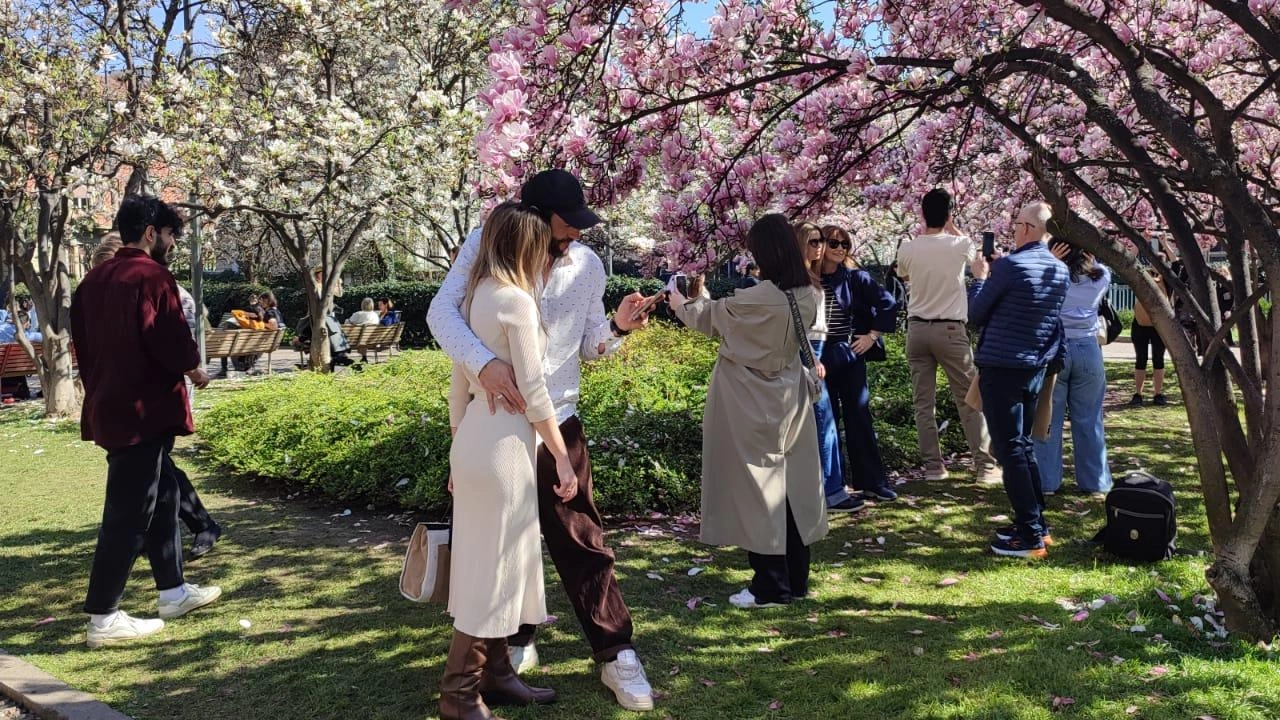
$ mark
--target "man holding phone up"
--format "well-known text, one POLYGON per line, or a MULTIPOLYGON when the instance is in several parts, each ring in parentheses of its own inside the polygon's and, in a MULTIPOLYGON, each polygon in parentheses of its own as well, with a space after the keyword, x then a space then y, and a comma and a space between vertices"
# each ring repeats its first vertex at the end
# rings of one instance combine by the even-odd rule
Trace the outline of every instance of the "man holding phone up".
MULTIPOLYGON (((556 493, 557 478, 554 462, 544 446, 539 449, 537 461, 540 523, 547 547, 597 661, 603 663, 602 679, 625 709, 652 710, 652 691, 632 644, 632 620, 613 572, 614 553, 605 546, 601 518, 592 498, 590 464, 584 431, 576 412, 580 381, 580 362, 606 356, 617 350, 626 334, 647 324, 643 295, 636 293, 624 298, 612 321, 606 315, 602 300, 607 279, 599 256, 578 241, 582 231, 601 221, 587 206, 581 185, 572 174, 559 169, 540 172, 523 185, 520 200, 539 209, 551 225, 551 241, 540 306, 547 337, 544 365, 547 385, 579 480, 579 493, 564 501, 556 493)), ((487 393, 491 412, 524 413, 525 405, 510 365, 498 359, 476 337, 460 314, 467 283, 480 247, 478 228, 470 234, 431 304, 427 318, 433 335, 449 357, 473 370, 487 393)), ((519 673, 537 664, 533 625, 523 625, 517 634, 508 639, 513 663, 519 673)))
POLYGON ((898 273, 910 286, 906 348, 912 384, 916 424, 926 480, 943 480, 950 476, 942 455, 936 418, 936 368, 942 367, 959 413, 968 445, 973 456, 976 480, 984 484, 1000 484, 1000 471, 990 453, 990 440, 984 416, 965 402, 965 395, 977 373, 967 329, 968 307, 965 283, 965 268, 976 257, 972 241, 957 230, 952 220, 952 198, 946 190, 936 187, 924 196, 921 203, 926 229, 924 233, 903 244, 897 253, 898 273))

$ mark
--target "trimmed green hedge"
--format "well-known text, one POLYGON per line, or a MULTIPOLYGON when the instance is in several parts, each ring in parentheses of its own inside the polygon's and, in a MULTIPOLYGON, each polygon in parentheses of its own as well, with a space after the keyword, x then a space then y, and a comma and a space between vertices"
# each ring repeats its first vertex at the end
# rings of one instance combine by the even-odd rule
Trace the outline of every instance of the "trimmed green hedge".
MULTIPOLYGON (((329 375, 302 373, 264 380, 223 396, 200 419, 200 434, 211 456, 237 474, 285 479, 338 498, 397 502, 407 507, 437 509, 444 506, 449 440, 446 400, 450 363, 441 352, 406 352, 381 365, 368 366, 363 373, 329 375)), ((616 356, 585 365, 579 411, 590 437, 596 500, 601 510, 612 513, 696 508, 699 502, 703 411, 707 385, 716 357, 716 342, 663 322, 633 336, 616 356)), ((872 366, 873 405, 885 460, 892 469, 919 464, 908 371, 898 338, 889 338, 889 361, 872 366)), ((950 397, 940 400, 940 418, 951 420, 943 436, 946 452, 960 451, 965 444, 950 397)))

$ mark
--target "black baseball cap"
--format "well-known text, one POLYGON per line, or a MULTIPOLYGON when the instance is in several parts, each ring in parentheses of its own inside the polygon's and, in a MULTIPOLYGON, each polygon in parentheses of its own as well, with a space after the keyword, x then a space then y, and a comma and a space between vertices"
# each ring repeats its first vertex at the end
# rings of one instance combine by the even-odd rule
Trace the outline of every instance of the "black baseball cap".
POLYGON ((579 230, 586 230, 602 221, 592 210, 587 207, 583 190, 579 180, 572 174, 562 169, 549 169, 537 173, 524 184, 521 191, 521 200, 524 204, 535 206, 548 216, 553 213, 557 215, 569 225, 579 230))

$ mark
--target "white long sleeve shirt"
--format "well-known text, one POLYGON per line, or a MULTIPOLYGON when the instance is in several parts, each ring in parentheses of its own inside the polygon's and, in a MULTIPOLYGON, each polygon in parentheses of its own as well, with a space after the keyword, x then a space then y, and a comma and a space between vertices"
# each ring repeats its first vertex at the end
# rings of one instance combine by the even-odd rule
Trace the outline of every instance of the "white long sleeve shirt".
MULTIPOLYGON (((621 346, 621 339, 613 335, 603 302, 606 279, 603 263, 591 249, 574 241, 563 256, 554 263, 540 299, 543 326, 548 338, 544 364, 547 388, 556 411, 557 422, 562 423, 575 414, 580 391, 581 360, 593 360, 613 353, 621 346), (603 344, 604 353, 597 352, 603 344)), ((466 292, 466 285, 480 248, 480 229, 470 233, 429 308, 427 319, 432 334, 443 350, 455 362, 460 362, 476 375, 496 356, 473 334, 462 315, 461 308, 466 292)))

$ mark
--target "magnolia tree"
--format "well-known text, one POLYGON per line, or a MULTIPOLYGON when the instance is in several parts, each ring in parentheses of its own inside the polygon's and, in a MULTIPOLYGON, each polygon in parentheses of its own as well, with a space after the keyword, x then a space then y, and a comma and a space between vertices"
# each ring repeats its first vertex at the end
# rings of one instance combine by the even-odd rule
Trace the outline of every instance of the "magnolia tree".
POLYGON ((179 150, 166 135, 189 88, 191 76, 199 62, 188 31, 198 12, 184 0, 137 0, 130 2, 33 0, 0 4, 0 264, 30 291, 43 341, 40 357, 20 333, 19 340, 38 365, 47 415, 70 416, 78 411, 69 334, 70 280, 66 247, 71 192, 77 188, 94 189, 125 169, 131 190, 145 190, 146 168, 179 150))
POLYGON ((919 197, 935 184, 950 187, 957 198, 962 226, 1007 233, 1012 212, 1028 199, 1045 198, 1054 207, 1056 231, 1109 264, 1148 308, 1178 367, 1215 551, 1206 578, 1218 592, 1230 628, 1254 638, 1271 638, 1280 624, 1280 400, 1274 392, 1280 371, 1270 339, 1280 318, 1262 311, 1261 300, 1280 291, 1276 173, 1280 159, 1280 3, 1273 1, 1014 0, 889 2, 721 1, 706 27, 688 28, 679 1, 524 1, 515 26, 496 39, 488 61, 493 83, 481 93, 489 110, 479 144, 490 192, 509 194, 528 170, 553 162, 581 172, 595 198, 617 198, 652 184, 660 188, 654 221, 671 240, 664 248, 677 263, 695 271, 715 261, 715 249, 741 247, 745 225, 764 207, 807 219, 837 210, 844 199, 896 213, 912 229, 919 197), (1171 237, 1181 261, 1175 266, 1152 252, 1144 233, 1157 228, 1171 237), (1211 273, 1202 250, 1211 246, 1225 252, 1230 273, 1211 273), (1165 278, 1174 298, 1163 296, 1139 264, 1139 256, 1165 278), (1229 313, 1219 306, 1217 286, 1225 282, 1236 300, 1229 313), (1223 349, 1232 330, 1241 336, 1239 357, 1223 349))
POLYGON ((469 139, 478 125, 477 114, 457 98, 473 93, 476 58, 484 53, 485 16, 462 17, 435 4, 422 5, 380 0, 312 3, 281 0, 219 0, 208 7, 218 18, 214 34, 225 84, 208 86, 205 125, 193 129, 207 141, 210 182, 200 188, 204 203, 214 215, 230 211, 252 214, 274 237, 302 277, 312 278, 311 267, 320 267, 321 283, 304 282, 312 331, 311 366, 323 369, 330 356, 323 325, 340 285, 344 264, 376 228, 387 226, 417 205, 452 213, 463 200, 440 190, 456 185, 466 172, 469 139))

